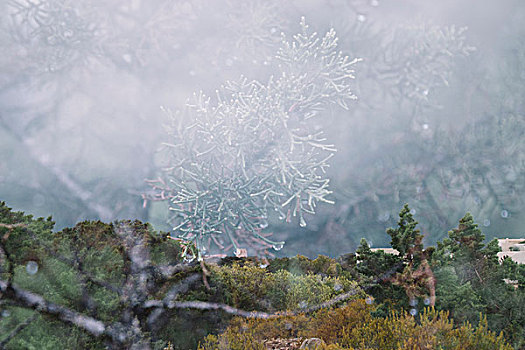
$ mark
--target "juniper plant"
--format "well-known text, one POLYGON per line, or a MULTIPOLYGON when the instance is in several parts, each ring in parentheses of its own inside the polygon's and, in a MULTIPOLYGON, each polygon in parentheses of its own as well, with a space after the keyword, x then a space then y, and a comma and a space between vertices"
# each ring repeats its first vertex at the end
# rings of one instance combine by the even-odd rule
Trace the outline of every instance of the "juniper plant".
POLYGON ((268 225, 269 212, 274 209, 285 222, 297 220, 300 226, 306 226, 305 213, 314 214, 318 202, 333 203, 329 198, 329 179, 323 175, 337 149, 326 140, 320 127, 311 122, 329 105, 336 104, 346 109, 350 101, 356 98, 350 88, 357 59, 351 60, 337 49, 337 38, 333 28, 322 37, 310 32, 303 17, 300 23, 302 31, 289 42, 284 34, 276 57, 278 74, 270 77, 266 83, 251 81, 244 77, 235 82, 228 82, 217 91, 214 99, 198 92, 183 113, 170 113, 172 122, 169 131, 170 140, 165 144, 166 166, 158 180, 149 181, 154 190, 152 194, 143 195, 145 199, 169 201, 171 214, 169 221, 179 238, 195 243, 196 252, 187 254, 192 258, 201 256, 211 245, 227 251, 233 250, 235 255, 242 256, 251 248, 257 253, 269 254, 267 248, 282 249, 284 242, 270 240, 264 230, 268 225))

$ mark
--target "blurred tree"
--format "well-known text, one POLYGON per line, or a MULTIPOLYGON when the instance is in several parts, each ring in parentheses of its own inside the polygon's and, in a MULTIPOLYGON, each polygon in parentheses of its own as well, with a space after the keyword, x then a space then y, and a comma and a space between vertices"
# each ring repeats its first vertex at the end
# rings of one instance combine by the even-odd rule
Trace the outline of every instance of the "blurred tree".
MULTIPOLYGON (((509 14, 497 29, 488 34, 470 15, 447 16, 446 23, 470 21, 468 31, 445 23, 427 9, 433 7, 450 15, 441 3, 434 5, 404 1, 392 5, 384 1, 342 0, 300 2, 223 0, 210 4, 201 0, 176 1, 97 1, 47 0, 43 1, 11 0, 0 3, 0 73, 0 195, 14 205, 42 215, 53 213, 58 227, 70 226, 81 219, 147 218, 165 230, 165 207, 155 204, 143 209, 138 195, 144 191, 143 178, 153 178, 159 164, 154 153, 162 134, 163 116, 157 112, 159 105, 180 105, 197 87, 215 87, 242 74, 262 82, 276 70, 273 54, 280 42, 280 32, 291 32, 297 17, 305 14, 316 28, 338 28, 340 49, 353 57, 364 57, 353 91, 361 98, 349 112, 325 110, 311 124, 322 129, 338 150, 327 172, 337 205, 317 207, 319 215, 308 219, 306 228, 292 228, 269 216, 269 223, 288 243, 286 254, 338 254, 356 249, 364 231, 371 246, 389 244, 382 231, 395 223, 396 208, 406 201, 420 214, 420 227, 429 243, 437 242, 467 210, 479 218, 489 238, 507 231, 509 236, 519 235, 523 220, 523 111, 523 3, 499 3, 500 12, 509 14), (479 47, 475 53, 469 43, 479 47)), ((478 7, 491 21, 500 16, 490 13, 492 6, 478 7)), ((472 0, 453 5, 464 9, 477 4, 472 0)))
POLYGON ((205 75, 211 81, 222 81, 236 75, 236 66, 248 66, 257 76, 257 71, 267 69, 268 62, 263 59, 255 62, 254 57, 266 57, 274 44, 279 42, 279 34, 287 23, 282 19, 287 10, 275 11, 278 1, 256 1, 240 6, 235 0, 206 4, 199 0, 178 2, 162 0, 150 1, 114 1, 110 4, 97 0, 91 0, 80 3, 67 0, 50 0, 40 1, 14 0, 0 3, 0 44, 2 51, 0 74, 0 144, 0 196, 42 215, 53 213, 59 227, 70 226, 83 219, 145 218, 147 214, 139 197, 145 186, 143 180, 155 173, 155 152, 162 129, 163 118, 145 117, 158 115, 158 106, 175 97, 181 99, 189 82, 205 75), (239 53, 250 51, 250 57, 239 53))

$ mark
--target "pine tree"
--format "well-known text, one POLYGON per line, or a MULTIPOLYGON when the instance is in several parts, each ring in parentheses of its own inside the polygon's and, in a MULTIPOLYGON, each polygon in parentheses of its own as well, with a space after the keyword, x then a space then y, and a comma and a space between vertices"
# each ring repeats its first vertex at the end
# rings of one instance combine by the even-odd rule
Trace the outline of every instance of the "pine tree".
POLYGON ((411 210, 406 203, 399 214, 398 227, 395 229, 391 228, 387 229, 387 234, 391 236, 391 246, 399 252, 400 256, 405 257, 410 261, 412 261, 417 258, 414 254, 420 253, 423 249, 422 241, 423 235, 420 234, 420 230, 416 228, 418 222, 414 220, 411 210))

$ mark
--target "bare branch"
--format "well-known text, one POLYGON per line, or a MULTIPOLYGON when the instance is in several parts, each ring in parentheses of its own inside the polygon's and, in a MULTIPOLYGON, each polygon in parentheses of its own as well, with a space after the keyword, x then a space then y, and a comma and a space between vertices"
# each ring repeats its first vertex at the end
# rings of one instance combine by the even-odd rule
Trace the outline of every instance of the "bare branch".
POLYGON ((96 336, 100 336, 106 331, 106 327, 104 323, 94 318, 83 315, 73 310, 47 301, 41 296, 37 294, 20 288, 12 284, 9 285, 7 281, 0 280, 0 291, 4 292, 4 297, 12 299, 18 302, 23 306, 37 311, 46 314, 54 316, 63 321, 77 326, 96 336))
POLYGON ((123 299, 130 301, 133 306, 147 299, 148 291, 147 283, 151 276, 150 267, 152 266, 149 254, 149 249, 145 238, 139 233, 131 227, 131 223, 127 222, 119 222, 115 228, 115 234, 120 238, 124 248, 124 252, 130 264, 129 269, 130 269, 123 287, 122 294, 123 299))

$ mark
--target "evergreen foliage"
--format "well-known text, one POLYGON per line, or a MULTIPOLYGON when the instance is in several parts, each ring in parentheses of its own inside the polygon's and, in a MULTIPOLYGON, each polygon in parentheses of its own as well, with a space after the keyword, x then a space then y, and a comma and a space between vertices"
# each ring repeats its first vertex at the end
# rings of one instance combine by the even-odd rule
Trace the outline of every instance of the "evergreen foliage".
POLYGON ((56 233, 52 232, 53 222, 49 219, 34 219, 19 212, 13 212, 1 201, 0 208, 0 335, 0 345, 8 349, 39 347, 45 349, 54 349, 59 344, 68 349, 135 348, 139 349, 160 348, 169 341, 177 348, 194 348, 198 339, 224 326, 230 314, 251 317, 270 318, 273 312, 312 312, 324 304, 334 305, 348 299, 361 297, 365 295, 332 258, 320 257, 313 261, 300 257, 271 262, 272 269, 257 259, 230 261, 226 259, 219 265, 208 265, 183 262, 185 246, 165 233, 155 233, 146 223, 125 221, 106 224, 99 222, 84 222, 56 233), (327 265, 332 267, 330 277, 321 273, 327 265), (220 312, 210 312, 205 310, 223 310, 220 312))
POLYGON ((438 288, 437 295, 438 301, 443 300, 435 304, 441 309, 448 309, 454 318, 461 320, 467 320, 474 324, 479 318, 477 311, 485 313, 489 329, 499 332, 503 331, 510 343, 518 349, 524 347, 525 333, 525 322, 523 304, 525 300, 523 285, 515 288, 503 281, 513 279, 521 282, 525 277, 525 270, 522 265, 507 259, 500 263, 497 254, 500 250, 496 240, 483 244, 484 236, 474 222, 472 215, 468 213, 459 222, 458 227, 449 232, 449 238, 438 244, 438 248, 433 256, 433 269, 436 273, 437 284, 438 288))
MULTIPOLYGON (((346 255, 337 259, 321 256, 313 260, 303 256, 269 260, 258 258, 226 258, 214 263, 183 263, 184 249, 191 249, 163 233, 155 233, 147 224, 126 221, 107 224, 100 222, 84 222, 56 233, 52 232, 53 222, 12 211, 3 202, 0 206, 0 343, 5 349, 34 348, 53 349, 59 344, 66 349, 139 348, 161 349, 169 343, 172 348, 195 348, 200 340, 203 348, 251 346, 256 349, 271 338, 321 337, 328 349, 405 348, 434 348, 439 344, 448 349, 510 349, 506 341, 517 349, 523 348, 524 283, 525 277, 523 266, 506 259, 500 265, 496 256, 498 250, 494 243, 478 244, 482 236, 468 213, 449 234, 450 238, 433 249, 408 242, 405 256, 372 251, 364 239, 357 255, 346 255), (429 276, 435 281, 435 300, 430 291, 429 276), (516 279, 517 287, 505 283, 504 279, 516 279), (431 307, 418 310, 418 302, 431 307), (468 324, 480 324, 476 329, 468 324)), ((399 231, 419 242, 416 226, 401 222, 398 228, 389 231, 395 237, 399 231)), ((416 223, 406 205, 399 216, 416 223)))
POLYGON ((508 341, 517 349, 522 349, 525 336, 525 322, 523 318, 523 305, 525 296, 522 282, 525 277, 524 267, 508 259, 500 263, 497 254, 500 250, 496 240, 485 244, 483 234, 469 212, 459 222, 458 226, 449 232, 449 237, 435 247, 422 248, 422 236, 416 228, 416 222, 410 212, 409 206, 405 205, 401 211, 398 228, 386 230, 392 238, 392 246, 405 253, 398 256, 381 252, 372 252, 364 240, 358 250, 358 263, 354 267, 358 273, 366 276, 362 281, 371 280, 376 276, 383 274, 397 261, 399 265, 392 277, 381 282, 381 287, 364 288, 380 303, 375 315, 388 316, 388 309, 411 309, 417 312, 417 306, 421 301, 426 305, 435 305, 437 310, 447 311, 458 324, 468 322, 473 325, 483 321, 492 332, 502 332, 508 341), (508 284, 504 281, 518 281, 517 287, 508 284), (485 320, 480 319, 480 314, 484 314, 485 320), (395 288, 401 288, 406 296, 395 288))
POLYGON ((408 204, 406 203, 399 214, 398 228, 395 229, 391 228, 387 229, 386 233, 392 237, 391 246, 398 251, 401 256, 404 257, 408 254, 412 255, 408 258, 411 260, 415 259, 414 252, 422 250, 422 239, 423 237, 420 232, 416 227, 418 223, 414 219, 408 204))

